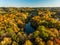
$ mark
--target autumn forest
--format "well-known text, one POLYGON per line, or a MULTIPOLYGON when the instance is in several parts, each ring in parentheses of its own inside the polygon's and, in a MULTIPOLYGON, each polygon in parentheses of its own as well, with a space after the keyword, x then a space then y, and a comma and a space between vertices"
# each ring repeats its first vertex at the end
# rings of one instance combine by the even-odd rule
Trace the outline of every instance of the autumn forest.
POLYGON ((60 8, 59 7, 55 8, 57 7, 53 7, 49 8, 51 7, 47 7, 33 8, 27 8, 29 7, 23 8, 22 7, 20 8, 11 7, 5 8, 7 7, 3 8, 5 7, 0 7, 0 45, 60 45, 60 8))

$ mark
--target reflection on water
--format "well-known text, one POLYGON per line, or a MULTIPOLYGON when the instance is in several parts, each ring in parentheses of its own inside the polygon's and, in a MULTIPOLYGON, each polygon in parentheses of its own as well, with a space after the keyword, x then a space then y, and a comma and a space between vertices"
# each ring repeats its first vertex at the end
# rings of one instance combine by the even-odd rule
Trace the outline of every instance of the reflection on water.
POLYGON ((25 28, 25 32, 28 34, 35 32, 33 31, 35 30, 31 27, 30 22, 26 24, 25 28))

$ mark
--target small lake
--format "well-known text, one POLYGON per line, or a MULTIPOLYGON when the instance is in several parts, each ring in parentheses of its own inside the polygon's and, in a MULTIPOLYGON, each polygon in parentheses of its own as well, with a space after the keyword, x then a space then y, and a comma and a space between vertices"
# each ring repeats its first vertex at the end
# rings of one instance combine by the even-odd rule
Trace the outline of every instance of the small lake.
POLYGON ((34 28, 31 27, 30 22, 28 22, 25 27, 25 32, 28 34, 33 33, 35 31, 34 28))

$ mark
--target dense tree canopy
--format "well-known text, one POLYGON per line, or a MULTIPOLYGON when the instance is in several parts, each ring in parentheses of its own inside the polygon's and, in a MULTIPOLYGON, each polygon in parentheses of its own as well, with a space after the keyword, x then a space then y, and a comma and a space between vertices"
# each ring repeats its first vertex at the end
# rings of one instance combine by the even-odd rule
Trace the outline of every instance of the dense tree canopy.
POLYGON ((2 8, 4 7, 0 8, 0 45, 60 45, 60 13, 59 9, 55 8, 12 8, 14 7, 6 8, 2 8), (30 25, 34 30, 34 32, 29 34, 28 35, 25 31, 25 27, 28 22, 30 23, 30 25), (53 9, 55 10, 52 10, 53 9))

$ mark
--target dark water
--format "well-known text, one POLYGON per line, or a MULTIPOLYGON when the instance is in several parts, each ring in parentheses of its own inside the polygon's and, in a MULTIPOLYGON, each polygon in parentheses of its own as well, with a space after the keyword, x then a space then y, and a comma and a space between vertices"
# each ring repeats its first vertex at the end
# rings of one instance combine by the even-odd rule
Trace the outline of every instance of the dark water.
POLYGON ((33 31, 35 30, 31 27, 30 22, 26 24, 25 28, 25 32, 28 34, 35 32, 33 31))

